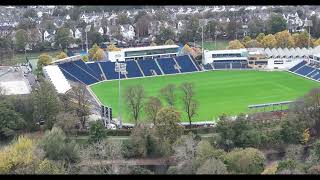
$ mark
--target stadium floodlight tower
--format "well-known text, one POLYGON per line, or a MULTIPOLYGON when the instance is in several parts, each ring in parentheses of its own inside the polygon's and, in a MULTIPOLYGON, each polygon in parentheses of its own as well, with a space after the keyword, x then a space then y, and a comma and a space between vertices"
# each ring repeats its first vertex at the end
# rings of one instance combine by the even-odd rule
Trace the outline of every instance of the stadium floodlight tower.
POLYGON ((115 64, 115 71, 118 72, 118 88, 119 92, 118 93, 119 97, 118 98, 118 114, 119 128, 122 128, 121 110, 121 89, 120 89, 121 87, 120 74, 127 74, 126 67, 126 63, 121 63, 117 61, 115 64))
POLYGON ((88 41, 87 34, 90 30, 91 29, 91 25, 87 25, 85 29, 86 37, 86 51, 88 54, 88 41))
POLYGON ((203 49, 204 43, 204 28, 203 30, 204 26, 208 25, 207 24, 207 20, 205 19, 200 19, 199 21, 199 25, 202 29, 202 42, 201 49, 202 47, 201 53, 202 57, 202 61, 203 63, 204 55, 204 47, 203 49))
POLYGON ((312 20, 308 20, 306 17, 304 25, 306 27, 308 27, 308 34, 309 32, 308 37, 309 35, 308 40, 308 59, 310 62, 310 42, 311 40, 310 27, 314 26, 313 25, 312 20))

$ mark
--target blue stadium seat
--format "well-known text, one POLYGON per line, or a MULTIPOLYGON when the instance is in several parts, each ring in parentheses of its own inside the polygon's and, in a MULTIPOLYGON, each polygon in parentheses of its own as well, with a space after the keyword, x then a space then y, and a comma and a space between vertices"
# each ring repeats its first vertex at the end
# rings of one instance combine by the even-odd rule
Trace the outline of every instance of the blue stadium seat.
POLYGON ((208 70, 212 70, 213 69, 211 65, 209 63, 204 65, 204 69, 208 70))
POLYGON ((143 75, 140 70, 137 64, 134 60, 129 60, 131 61, 126 61, 127 66, 126 66, 128 74, 127 75, 128 78, 137 77, 142 77, 143 75))
POLYGON ((319 74, 313 77, 311 77, 313 78, 311 79, 320 80, 320 72, 319 74))
MULTIPOLYGON (((79 80, 83 83, 87 85, 89 85, 98 82, 99 80, 94 77, 93 76, 89 74, 85 71, 81 69, 73 63, 71 62, 67 62, 65 63, 57 65, 62 69, 70 74, 79 80)), ((68 78, 70 78, 70 76, 65 77, 68 78)), ((69 80, 75 80, 73 79, 75 78, 71 79, 69 80)))
POLYGON ((161 68, 165 74, 175 74, 180 72, 176 69, 175 68, 174 66, 176 65, 175 61, 171 58, 160 58, 162 59, 157 59, 158 62, 161 67, 161 68))
POLYGON ((314 70, 314 68, 304 65, 305 66, 303 66, 294 73, 297 73, 301 75, 305 76, 314 70))
MULTIPOLYGON (((107 62, 99 62, 108 80, 113 79, 118 79, 118 72, 115 71, 115 62, 105 61, 107 62)), ((122 79, 126 77, 122 74, 120 74, 120 78, 122 79)))
POLYGON ((175 57, 175 58, 177 62, 180 66, 181 67, 180 71, 183 72, 189 72, 198 71, 197 69, 190 58, 189 57, 188 55, 183 55, 185 56, 179 56, 175 57))
POLYGON ((143 60, 139 60, 137 61, 143 72, 145 76, 152 76, 152 70, 156 72, 158 76, 159 75, 163 75, 162 74, 159 68, 154 59, 147 59, 143 60))
POLYGON ((101 78, 98 79, 102 79, 103 75, 102 77, 103 72, 101 72, 101 70, 99 66, 98 62, 95 62, 91 63, 86 63, 89 68, 97 74, 99 75, 97 76, 101 78))
POLYGON ((318 70, 316 70, 315 67, 313 72, 308 74, 307 77, 312 77, 318 74, 318 70))
POLYGON ((87 63, 86 63, 81 60, 76 60, 78 61, 73 61, 73 63, 80 67, 80 68, 93 76, 98 79, 101 80, 101 78, 97 72, 97 71, 92 70, 92 69, 87 66, 87 63))
POLYGON ((292 72, 293 72, 297 70, 297 69, 301 67, 307 63, 306 61, 303 61, 293 67, 288 70, 292 72))

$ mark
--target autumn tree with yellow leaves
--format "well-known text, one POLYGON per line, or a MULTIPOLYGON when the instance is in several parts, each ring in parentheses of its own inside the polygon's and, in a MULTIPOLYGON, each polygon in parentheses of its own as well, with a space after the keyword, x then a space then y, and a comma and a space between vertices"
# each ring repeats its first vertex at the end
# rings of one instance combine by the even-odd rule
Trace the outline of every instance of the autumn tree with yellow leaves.
POLYGON ((275 36, 271 34, 269 34, 263 38, 261 42, 262 45, 266 48, 274 48, 276 46, 277 42, 275 36))
POLYGON ((230 41, 229 44, 228 49, 240 49, 245 48, 243 44, 238 40, 233 40, 235 41, 230 41))
POLYGON ((295 46, 295 44, 294 40, 292 36, 289 32, 288 30, 284 30, 284 31, 279 32, 275 34, 276 43, 277 47, 284 48, 290 48, 295 46))

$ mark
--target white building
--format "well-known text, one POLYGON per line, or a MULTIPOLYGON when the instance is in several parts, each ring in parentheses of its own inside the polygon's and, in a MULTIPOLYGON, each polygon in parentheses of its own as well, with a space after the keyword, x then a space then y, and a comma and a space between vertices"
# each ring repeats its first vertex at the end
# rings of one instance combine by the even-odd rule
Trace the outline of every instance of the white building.
POLYGON ((119 51, 115 51, 107 52, 107 59, 113 62, 117 61, 134 60, 149 58, 158 58, 176 56, 178 55, 178 50, 179 46, 175 45, 163 45, 161 46, 156 46, 140 47, 128 48, 124 48, 119 51))
POLYGON ((82 37, 82 32, 78 29, 76 29, 74 33, 75 39, 81 39, 82 37))
POLYGON ((212 62, 217 61, 240 60, 248 60, 248 51, 245 49, 236 49, 234 50, 215 50, 211 51, 205 50, 204 53, 203 64, 214 63, 212 62))

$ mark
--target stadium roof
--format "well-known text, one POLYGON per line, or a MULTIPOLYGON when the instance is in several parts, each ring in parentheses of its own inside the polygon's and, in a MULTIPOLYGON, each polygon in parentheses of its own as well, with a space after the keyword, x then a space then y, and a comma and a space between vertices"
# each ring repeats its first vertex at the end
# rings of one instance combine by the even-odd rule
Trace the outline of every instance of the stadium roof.
POLYGON ((177 45, 163 45, 159 46, 154 46, 140 47, 136 47, 126 48, 120 49, 123 51, 136 51, 151 50, 160 49, 175 48, 179 48, 179 46, 177 45))
POLYGON ((269 57, 302 57, 311 55, 316 54, 318 55, 320 51, 320 46, 318 46, 314 48, 308 48, 310 49, 304 48, 298 48, 300 47, 294 48, 289 48, 291 49, 285 48, 271 48, 273 49, 268 48, 260 50, 260 49, 249 48, 248 50, 258 52, 262 54, 266 54, 269 57))
POLYGON ((277 105, 284 105, 289 104, 295 102, 293 101, 281 101, 283 102, 268 103, 264 104, 250 105, 249 104, 248 108, 257 108, 270 106, 277 105))
POLYGON ((48 65, 43 68, 45 76, 52 82, 56 89, 58 93, 66 93, 69 89, 70 91, 71 87, 69 83, 63 74, 60 69, 57 65, 48 65))

